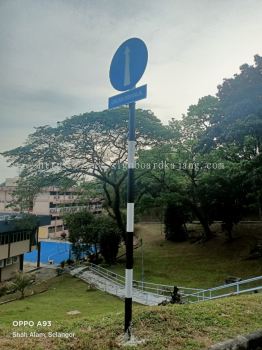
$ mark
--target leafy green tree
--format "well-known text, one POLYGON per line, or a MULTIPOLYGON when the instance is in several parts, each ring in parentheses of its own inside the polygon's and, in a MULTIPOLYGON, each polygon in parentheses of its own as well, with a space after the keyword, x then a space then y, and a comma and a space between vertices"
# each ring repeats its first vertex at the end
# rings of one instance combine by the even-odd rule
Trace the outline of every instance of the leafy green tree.
POLYGON ((217 95, 219 103, 219 110, 206 132, 202 141, 211 148, 230 143, 238 146, 240 153, 245 151, 245 146, 246 138, 249 137, 249 147, 252 139, 253 157, 261 153, 262 142, 262 101, 261 97, 262 83, 262 57, 256 54, 254 57, 255 65, 243 64, 240 68, 240 73, 229 79, 224 79, 223 84, 219 85, 217 95))
MULTIPOLYGON (((110 214, 116 221, 121 231, 125 232, 125 228, 121 212, 121 192, 127 173, 126 169, 127 155, 127 140, 128 108, 120 108, 114 110, 99 112, 91 112, 69 118, 60 123, 56 127, 44 126, 37 128, 35 132, 28 137, 25 145, 3 153, 2 154, 9 162, 11 166, 21 166, 25 168, 28 176, 36 176, 50 174, 54 175, 58 178, 63 177, 84 181, 91 176, 101 183, 110 210, 110 214), (53 165, 49 167, 39 168, 39 163, 53 165)), ((151 111, 137 109, 137 149, 151 147, 167 138, 167 130, 151 111)))
POLYGON ((92 248, 94 248, 96 257, 96 262, 98 260, 99 251, 104 258, 106 262, 111 264, 114 262, 118 252, 119 245, 121 238, 121 233, 115 221, 109 215, 94 215, 87 211, 75 213, 66 215, 65 220, 69 230, 69 239, 73 244, 73 252, 78 261, 83 253, 89 254, 92 248))
POLYGON ((244 184, 244 179, 246 175, 242 168, 242 164, 236 163, 230 163, 228 162, 223 170, 219 170, 207 174, 201 178, 201 182, 199 185, 201 190, 200 194, 202 199, 203 207, 211 222, 215 220, 222 220, 222 228, 225 232, 231 241, 233 237, 232 234, 234 225, 235 225, 241 220, 244 215, 249 203, 247 196, 248 192, 248 188, 244 184))
POLYGON ((96 253, 96 257, 98 260, 98 249, 99 237, 95 221, 95 215, 86 210, 80 212, 68 214, 64 215, 64 220, 68 228, 69 232, 69 241, 73 243, 72 251, 77 260, 80 260, 82 254, 89 254, 90 250, 94 247, 96 253))
POLYGON ((207 164, 211 164, 215 158, 214 155, 201 152, 199 141, 201 137, 212 123, 218 112, 218 100, 211 96, 207 96, 200 99, 197 105, 190 106, 186 115, 184 115, 181 121, 172 119, 169 126, 175 136, 171 143, 172 151, 170 162, 176 165, 175 169, 180 172, 180 178, 182 175, 183 179, 179 181, 184 184, 183 192, 186 192, 187 206, 190 206, 192 212, 200 222, 203 228, 203 240, 210 239, 212 235, 209 224, 209 219, 203 207, 200 194, 199 182, 204 173, 208 171, 207 164))
POLYGON ((99 233, 99 240, 100 252, 103 257, 108 264, 112 264, 115 263, 118 252, 121 239, 121 233, 118 227, 114 221, 108 216, 96 216, 96 226, 99 233))

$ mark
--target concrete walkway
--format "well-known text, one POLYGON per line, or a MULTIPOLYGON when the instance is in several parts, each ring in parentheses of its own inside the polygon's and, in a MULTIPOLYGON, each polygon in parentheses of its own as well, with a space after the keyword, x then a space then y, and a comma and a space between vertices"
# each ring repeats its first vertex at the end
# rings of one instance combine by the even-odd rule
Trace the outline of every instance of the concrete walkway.
MULTIPOLYGON (((73 276, 77 277, 86 282, 90 284, 93 284, 96 288, 100 290, 119 297, 119 298, 124 299, 125 297, 125 287, 121 284, 119 284, 113 281, 100 276, 96 274, 92 271, 85 267, 76 268, 70 272, 73 276)), ((147 305, 157 305, 162 302, 170 298, 164 296, 157 295, 147 292, 143 292, 133 287, 133 301, 140 304, 147 305)))

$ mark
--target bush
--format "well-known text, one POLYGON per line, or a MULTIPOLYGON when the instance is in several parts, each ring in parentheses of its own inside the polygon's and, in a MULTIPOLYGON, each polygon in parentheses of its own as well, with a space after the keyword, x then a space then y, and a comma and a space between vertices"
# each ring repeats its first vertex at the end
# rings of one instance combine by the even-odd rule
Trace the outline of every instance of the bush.
POLYGON ((69 258, 69 259, 66 260, 66 264, 70 266, 74 264, 74 260, 73 260, 69 258))
POLYGON ((17 272, 13 281, 10 282, 8 287, 12 290, 15 291, 19 291, 21 294, 21 298, 22 300, 25 296, 25 292, 26 288, 32 284, 34 280, 34 279, 32 276, 25 274, 21 272, 17 272))
POLYGON ((8 290, 8 288, 6 284, 4 284, 0 286, 0 297, 4 296, 7 292, 8 290))

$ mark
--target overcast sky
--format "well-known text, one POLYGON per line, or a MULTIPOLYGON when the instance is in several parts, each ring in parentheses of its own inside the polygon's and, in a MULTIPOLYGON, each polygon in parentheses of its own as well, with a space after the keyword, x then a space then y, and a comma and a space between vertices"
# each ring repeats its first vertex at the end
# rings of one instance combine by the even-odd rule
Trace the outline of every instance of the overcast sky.
MULTIPOLYGON (((116 93, 110 85, 108 74, 111 59, 115 51, 122 42, 131 37, 138 37, 144 40, 148 48, 149 58, 147 69, 139 84, 148 83, 148 98, 139 102, 139 107, 153 110, 156 115, 165 123, 172 117, 180 118, 190 104, 197 103, 199 98, 208 94, 215 94, 217 85, 222 82, 223 78, 230 77, 239 70, 239 66, 244 63, 253 63, 253 55, 258 54, 262 55, 262 0, 69 0, 0 0, 0 151, 11 149, 22 144, 34 126, 53 124, 67 117, 92 110, 97 111, 106 109, 108 97, 116 93)), ((0 158, 0 182, 6 178, 17 174, 17 170, 8 168, 6 162, 0 158)))

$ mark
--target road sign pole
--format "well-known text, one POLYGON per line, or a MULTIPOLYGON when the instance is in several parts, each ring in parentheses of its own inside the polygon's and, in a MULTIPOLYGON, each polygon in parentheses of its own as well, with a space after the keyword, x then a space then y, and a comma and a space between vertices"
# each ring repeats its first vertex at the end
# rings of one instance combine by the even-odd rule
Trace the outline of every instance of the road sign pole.
POLYGON ((148 56, 148 52, 145 44, 140 38, 130 38, 121 44, 115 53, 111 62, 109 74, 111 84, 117 91, 124 91, 123 93, 110 97, 108 103, 108 108, 110 109, 129 104, 129 119, 128 142, 128 156, 127 201, 127 206, 126 243, 126 259, 125 282, 125 314, 124 329, 127 341, 131 339, 132 313, 133 264, 133 246, 134 224, 134 192, 135 150, 135 101, 146 98, 147 94, 147 84, 136 89, 136 85, 144 73, 147 64, 148 56))
POLYGON ((132 302, 133 268, 133 245, 134 223, 134 180, 135 158, 135 102, 129 104, 129 121, 128 144, 128 168, 127 191, 127 213, 126 236, 126 259, 125 282, 125 321, 124 326, 125 334, 128 341, 131 337, 132 315, 132 302))

